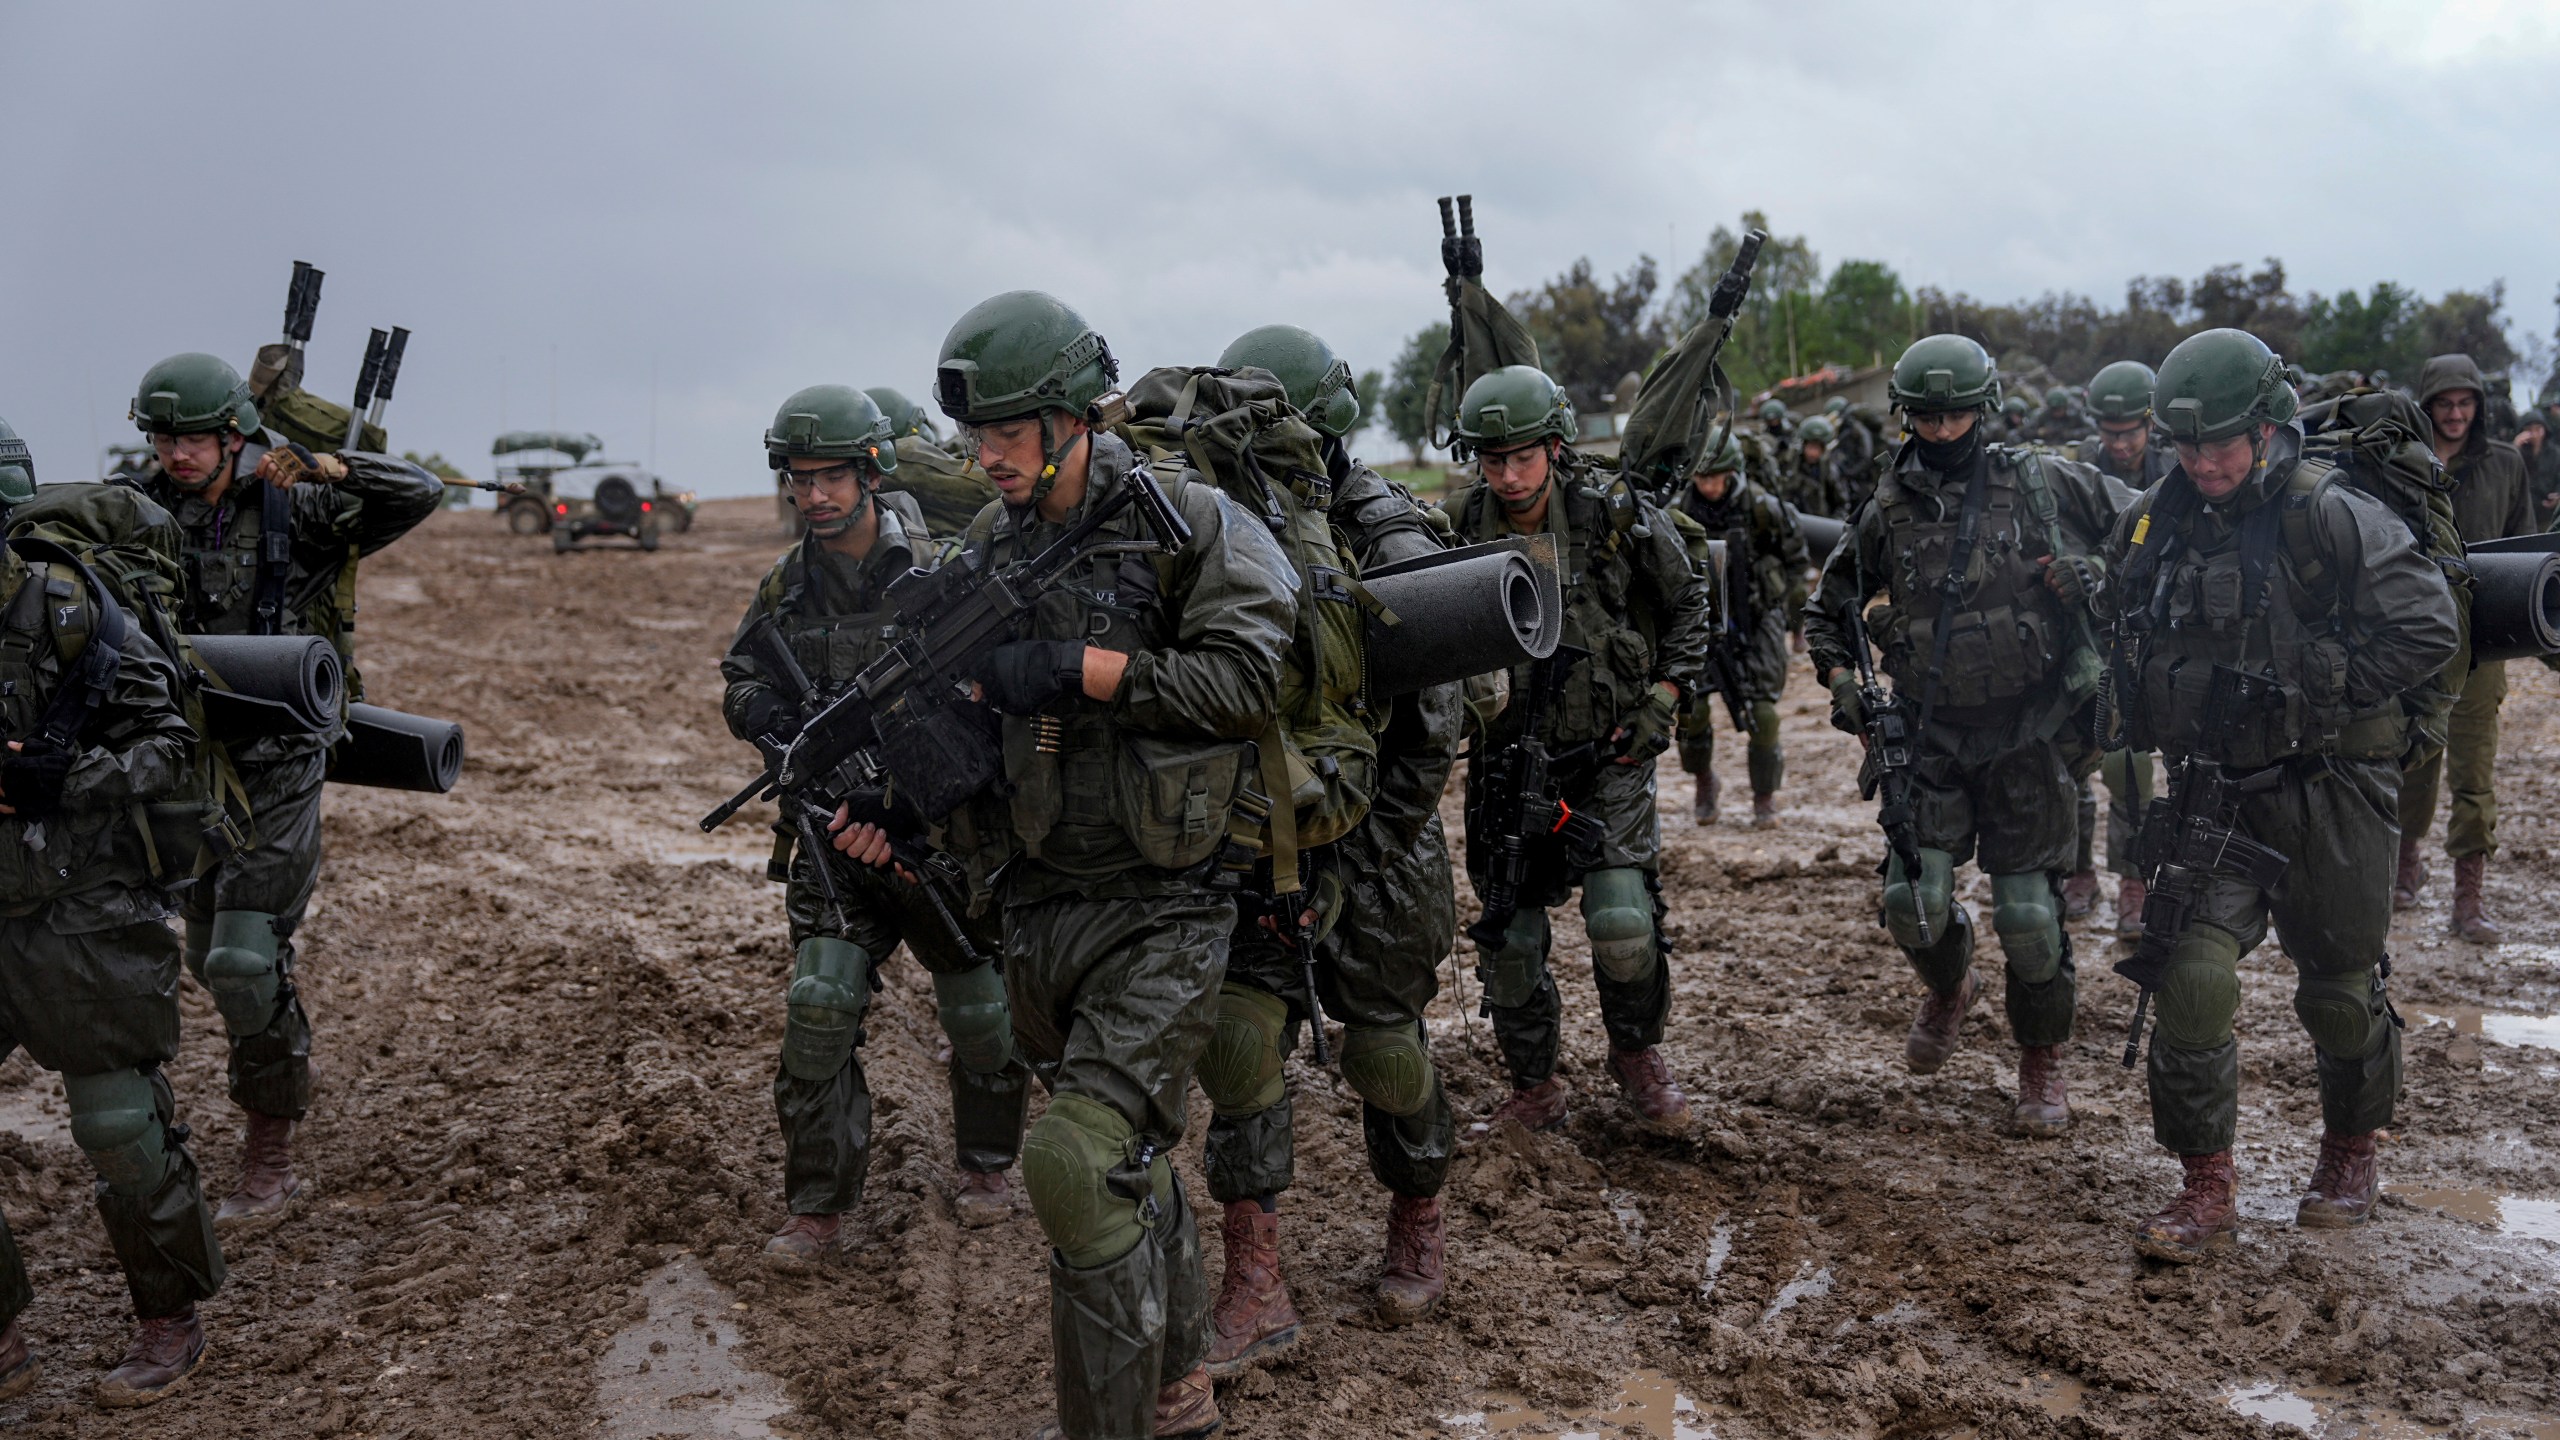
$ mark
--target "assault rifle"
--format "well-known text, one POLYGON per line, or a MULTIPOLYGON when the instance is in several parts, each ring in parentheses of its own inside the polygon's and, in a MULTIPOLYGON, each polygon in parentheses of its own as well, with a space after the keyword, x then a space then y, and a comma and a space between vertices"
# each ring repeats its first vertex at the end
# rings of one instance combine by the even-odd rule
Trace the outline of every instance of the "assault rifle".
MULTIPOLYGON (((2207 882, 2216 877, 2238 878, 2263 890, 2272 890, 2285 874, 2289 858, 2235 829, 2239 809, 2246 797, 2272 788, 2281 780, 2282 770, 2271 766, 2235 780, 2199 747, 2177 762, 2168 797, 2155 798, 2148 807, 2137 845, 2138 863, 2148 882, 2141 937, 2133 953, 2111 967, 2140 988, 2122 1062, 2128 1070, 2136 1064, 2151 998, 2165 976, 2171 952, 2191 922, 2207 882)), ((2198 746, 2212 747, 2247 711, 2269 699, 2269 681, 2217 663, 2210 679, 2198 746)))
POLYGON ((1597 745, 1589 743, 1551 756, 1541 733, 1548 712, 1560 695, 1574 663, 1590 653, 1576 647, 1562 646, 1534 666, 1517 739, 1483 756, 1476 777, 1479 800, 1468 820, 1468 843, 1488 856, 1479 890, 1483 910, 1466 934, 1482 946, 1498 948, 1519 906, 1519 897, 1544 841, 1560 843, 1568 857, 1595 852, 1604 833, 1597 819, 1574 811, 1557 793, 1564 779, 1595 769, 1602 759, 1597 745))
MULTIPOLYGON (((1881 685, 1874 667, 1863 610, 1866 598, 1863 593, 1854 599, 1847 616, 1864 720, 1861 731, 1865 751, 1857 778, 1861 799, 1875 799, 1881 794, 1878 822, 1893 856, 1901 862, 1908 883, 1917 895, 1922 869, 1916 810, 1912 794, 1921 730, 1901 696, 1881 685)), ((1924 903, 1914 905, 1915 927, 1922 947, 1933 943, 1924 903)))
POLYGON ((893 608, 891 644, 791 735, 759 775, 698 823, 706 833, 715 830, 745 805, 760 798, 803 794, 825 799, 868 785, 896 795, 928 821, 940 818, 998 778, 1000 751, 969 706, 968 683, 996 647, 1018 636, 1039 600, 1093 555, 1178 551, 1190 542, 1191 530, 1149 471, 1139 466, 1106 496, 1088 500, 1085 517, 1036 555, 996 568, 974 550, 933 571, 913 570, 890 584, 885 596, 893 608), (1140 508, 1153 540, 1095 540, 1101 529, 1133 504, 1140 508))
POLYGON ((1737 580, 1746 532, 1738 529, 1728 533, 1721 543, 1721 556, 1716 560, 1718 623, 1710 637, 1706 658, 1710 680, 1722 697, 1733 727, 1747 736, 1752 731, 1749 709, 1743 695, 1741 658, 1747 641, 1739 622, 1740 597, 1738 592, 1748 579, 1737 580))

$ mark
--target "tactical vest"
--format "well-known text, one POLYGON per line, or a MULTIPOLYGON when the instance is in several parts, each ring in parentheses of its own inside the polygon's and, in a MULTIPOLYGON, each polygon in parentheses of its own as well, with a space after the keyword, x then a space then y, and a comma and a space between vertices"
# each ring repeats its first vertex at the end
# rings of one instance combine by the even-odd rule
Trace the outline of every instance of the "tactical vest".
POLYGON ((1897 468, 1879 479, 1875 500, 1885 524, 1890 603, 1878 607, 1870 618, 1884 668, 1900 693, 1917 696, 1925 690, 1940 627, 1948 630, 1944 665, 1936 684, 1934 716, 1955 724, 2000 724, 2062 673, 2078 638, 2036 561, 2052 552, 2055 500, 2034 459, 2003 446, 1988 446, 1983 457, 1984 498, 1975 540, 1949 612, 1942 590, 1959 530, 1965 486, 1952 481, 1930 492, 1911 488, 1897 468))
MULTIPOLYGON (((1778 498, 1738 477, 1724 501, 1711 503, 1698 494, 1693 484, 1683 486, 1670 513, 1695 524, 1703 536, 1724 542, 1729 563, 1741 563, 1749 581, 1740 588, 1740 613, 1734 618, 1739 629, 1750 630, 1766 613, 1785 604, 1791 583, 1780 551, 1783 517, 1778 498)), ((1692 559, 1702 573, 1712 574, 1703 555, 1693 546, 1692 559)), ((1720 607, 1728 601, 1722 588, 1717 596, 1720 607)))
MULTIPOLYGON (((120 616, 110 622, 86 580, 68 565, 29 563, 12 552, 0 554, 0 663, 0 740, 78 750, 85 747, 96 710, 112 688, 120 663, 113 645, 127 626, 120 616), (93 649, 102 628, 112 633, 93 649)), ((82 807, 67 801, 62 813, 39 820, 0 815, 0 914, 23 916, 58 898, 110 883, 138 884, 149 878, 137 824, 125 808, 82 807)))
POLYGON ((2161 491, 2135 523, 2132 547, 2120 578, 2131 631, 2127 732, 2132 747, 2177 753, 2201 752, 2240 769, 2258 768, 2303 755, 2388 756, 2402 749, 2406 720, 2396 699, 2373 710, 2354 709, 2347 691, 2348 646, 2337 610, 2340 577, 2318 558, 2313 533, 2315 510, 2339 475, 2335 467, 2317 459, 2298 462, 2279 491, 2266 497, 2206 550, 2194 543, 2202 502, 2189 485, 2161 491), (2225 664, 2274 681, 2266 703, 2205 733, 2204 710, 2214 666, 2225 664))
MULTIPOLYGON (((1604 741, 1638 709, 1653 681, 1659 620, 1651 603, 1637 603, 1638 578, 1627 550, 1629 540, 1650 533, 1632 486, 1616 474, 1588 472, 1576 459, 1561 463, 1554 481, 1547 524, 1557 536, 1565 608, 1562 644, 1587 652, 1573 663, 1549 721, 1549 743, 1561 747, 1604 741)), ((1461 501, 1457 527, 1463 537, 1490 541, 1509 532, 1501 507, 1487 487, 1478 482, 1461 501)), ((1511 695, 1526 695, 1536 667, 1534 662, 1515 667, 1510 674, 1511 695)), ((1497 722, 1495 744, 1512 739, 1497 722)), ((1516 705, 1504 711, 1505 717, 1521 713, 1516 705)))
POLYGON ((892 612, 878 592, 908 569, 935 569, 935 553, 911 497, 885 494, 874 496, 880 507, 880 532, 872 556, 853 568, 867 572, 898 554, 907 558, 908 566, 887 571, 869 594, 849 594, 811 536, 776 563, 758 590, 758 606, 771 615, 798 664, 814 685, 830 690, 848 681, 865 665, 887 649, 893 634, 888 624, 892 612))
POLYGON ((327 584, 297 601, 292 594, 294 509, 292 493, 248 475, 263 450, 252 447, 242 452, 233 489, 215 509, 219 514, 209 535, 187 534, 185 557, 189 586, 186 620, 190 628, 210 633, 265 635, 313 634, 327 640, 339 654, 349 702, 361 701, 364 691, 351 654, 358 553, 351 545, 327 584))

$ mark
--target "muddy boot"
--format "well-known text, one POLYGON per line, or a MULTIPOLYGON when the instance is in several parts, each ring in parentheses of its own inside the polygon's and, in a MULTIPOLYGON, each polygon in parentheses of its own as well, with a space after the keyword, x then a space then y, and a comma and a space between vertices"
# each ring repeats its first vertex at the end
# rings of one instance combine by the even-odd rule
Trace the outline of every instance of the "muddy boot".
POLYGON ((1687 1128, 1691 1117, 1688 1100, 1674 1082, 1657 1046, 1634 1051, 1611 1050, 1606 1067, 1626 1099, 1647 1129, 1674 1134, 1687 1128))
POLYGON ((1391 1204, 1387 1230, 1385 1264, 1376 1287, 1378 1319, 1390 1325, 1410 1324, 1425 1317, 1438 1303, 1444 1291, 1445 1222, 1438 1199, 1395 1196, 1391 1204))
POLYGON ((959 1173, 958 1184, 952 1196, 952 1208, 955 1221, 964 1228, 976 1228, 999 1224, 1011 1217, 1012 1206, 1008 1181, 1003 1171, 976 1171, 963 1169, 959 1173))
POLYGON ((1911 1073, 1922 1076, 1936 1072, 1958 1048, 1962 1023, 1980 988, 1975 973, 1969 968, 1956 994, 1947 997, 1928 991, 1906 1037, 1906 1064, 1911 1073))
POLYGON ((2059 1136, 2069 1129, 2070 1117, 2060 1046, 2024 1046, 2020 1053, 2017 1083, 2018 1097, 2013 1120, 2020 1134, 2038 1138, 2059 1136))
POLYGON ((2095 869, 2077 871, 2067 876, 2062 883, 2061 890, 2066 920, 2076 920, 2088 916, 2095 907, 2099 886, 2095 869))
POLYGON ((2462 939, 2478 945, 2497 945, 2502 939, 2501 929, 2486 918, 2483 912, 2483 887, 2485 880, 2485 853, 2456 858, 2454 862, 2454 893, 2450 929, 2462 939))
POLYGON ((288 1217, 303 1187, 291 1168, 290 1144, 295 1121, 246 1111, 246 1135, 236 1191, 222 1202, 215 1216, 216 1226, 221 1228, 263 1226, 288 1217))
POLYGON ((1765 830, 1776 828, 1778 822, 1777 810, 1773 793, 1755 793, 1753 797, 1753 814, 1752 825, 1754 829, 1765 830))
POLYGON ((1693 822, 1702 825, 1714 824, 1718 816, 1720 785, 1711 768, 1695 777, 1695 795, 1693 809, 1693 822))
POLYGON ((2379 1190, 2377 1145, 2374 1132, 2353 1136, 2323 1135, 2318 1158, 2308 1190, 2297 1204, 2298 1228, 2347 1228, 2366 1222, 2375 1207, 2379 1190))
POLYGON ((2192 1264, 2204 1259, 2210 1250, 2232 1245, 2237 1233, 2236 1178, 2231 1150, 2206 1155, 2181 1157, 2186 1176, 2181 1193, 2167 1208, 2136 1226, 2135 1248, 2143 1255, 2177 1264, 2192 1264))
POLYGON ((1224 1379, 1241 1373, 1254 1362, 1287 1351, 1298 1340, 1300 1320, 1277 1265, 1278 1214, 1264 1211, 1256 1199, 1234 1201, 1225 1206, 1223 1275, 1210 1315, 1211 1336, 1205 1364, 1208 1375, 1224 1379))
POLYGON ((2393 892, 2393 908, 2399 911, 2416 905, 2430 873, 2421 855, 2419 839, 2405 836, 2400 842, 2393 892))
POLYGON ((172 1394, 198 1365, 207 1347, 203 1328, 192 1307, 181 1315, 141 1320, 120 1364, 98 1382, 94 1399, 106 1408, 129 1408, 153 1404, 172 1394))
POLYGON ((828 1258, 842 1252, 842 1216, 835 1214, 818 1215, 792 1215, 768 1241, 762 1252, 767 1256, 787 1260, 813 1261, 828 1258))
POLYGON ((2131 937, 2140 935, 2143 928, 2143 912, 2147 898, 2147 887, 2139 877, 2128 876, 2121 879, 2116 900, 2116 933, 2120 936, 2131 937))
POLYGON ((40 1376, 40 1365, 24 1337, 20 1321, 14 1319, 4 1328, 0 1328, 0 1401, 16 1398, 32 1388, 40 1376))
POLYGON ((1222 1418, 1216 1402, 1212 1378, 1207 1367, 1202 1365, 1160 1388, 1156 1401, 1154 1435, 1172 1440, 1195 1440, 1216 1434, 1222 1426, 1222 1418))
POLYGON ((1515 1089, 1475 1128, 1490 1131, 1510 1121, 1532 1132, 1550 1130, 1561 1127, 1567 1117, 1567 1092, 1560 1079, 1552 1076, 1537 1085, 1515 1089))

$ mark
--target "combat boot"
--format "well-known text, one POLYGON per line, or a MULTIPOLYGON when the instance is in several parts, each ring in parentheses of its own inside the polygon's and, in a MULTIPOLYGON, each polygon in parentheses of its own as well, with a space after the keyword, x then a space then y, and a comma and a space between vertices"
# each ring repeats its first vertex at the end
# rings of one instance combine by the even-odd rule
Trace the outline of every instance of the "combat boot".
POLYGON ((2400 842, 2393 891, 2393 908, 2399 911, 2416 905, 2430 873, 2420 851, 2420 838, 2404 835, 2400 842))
POLYGON ((1611 1050, 1606 1067, 1626 1099, 1648 1129, 1673 1134, 1686 1128, 1691 1118, 1688 1100, 1672 1079, 1658 1046, 1629 1051, 1611 1050))
POLYGON ((793 1214, 768 1241, 764 1249, 765 1255, 787 1260, 821 1260, 840 1253, 843 1245, 841 1214, 793 1214))
POLYGON ((1438 1199, 1395 1196, 1391 1204, 1387 1230, 1385 1263, 1376 1288, 1379 1320, 1390 1325, 1410 1324, 1423 1318, 1434 1309, 1444 1293, 1445 1220, 1438 1199))
POLYGON ((1210 1316, 1211 1337, 1205 1362, 1208 1376, 1225 1379, 1241 1373, 1253 1362, 1283 1353, 1297 1342, 1301 1320, 1279 1271, 1277 1248, 1279 1215, 1263 1211, 1258 1201, 1246 1198, 1226 1205, 1223 1243, 1225 1266, 1210 1316))
POLYGON ((39 1378, 40 1366, 24 1336, 20 1321, 14 1318, 0 1332, 0 1401, 16 1398, 31 1389, 39 1378))
POLYGON ((2143 931, 2143 912, 2147 899, 2147 888, 2141 877, 2127 876, 2120 881, 2116 902, 2116 934, 2127 937, 2138 936, 2143 931))
POLYGON ((1718 815, 1720 786, 1714 771, 1710 768, 1695 776, 1695 795, 1693 809, 1693 821, 1701 825, 1714 824, 1718 815))
POLYGON ((1980 988, 1975 973, 1969 967, 1956 994, 1945 997, 1934 991, 1927 992, 1906 1037, 1906 1064, 1911 1074, 1929 1075, 1941 1067, 1959 1046, 1962 1023, 1980 988))
POLYGON ((2502 939, 2501 929, 2485 917, 2483 894, 2486 854, 2457 857, 2454 862, 2454 893, 2450 929, 2462 939, 2478 945, 2497 945, 2502 939))
POLYGON ((2017 1089, 2018 1097, 2013 1119, 2020 1134, 2040 1138, 2062 1135, 2069 1127, 2071 1119, 2067 1096, 2067 1085, 2062 1066, 2061 1046, 2022 1046, 2018 1067, 2017 1089))
POLYGON ((291 1168, 291 1140, 295 1121, 246 1111, 246 1134, 239 1178, 234 1193, 223 1201, 214 1216, 217 1227, 265 1225, 289 1216, 303 1187, 291 1168))
POLYGON ((2373 1131, 2348 1137, 2324 1133, 2309 1188, 2297 1204, 2298 1228, 2347 1228, 2366 1222, 2375 1207, 2379 1188, 2377 1141, 2373 1131))
POLYGON ((2231 1150, 2181 1158, 2186 1177, 2181 1192, 2166 1209, 2136 1226, 2135 1248, 2143 1255, 2177 1264, 2192 1264, 2204 1259, 2210 1250, 2232 1245, 2237 1231, 2236 1175, 2231 1150))
MULTIPOLYGON (((1205 1364, 1162 1386, 1157 1393, 1152 1433, 1161 1440, 1202 1440, 1219 1432, 1224 1421, 1216 1403, 1213 1383, 1205 1364)), ((1028 1440, 1067 1440, 1064 1429, 1054 1420, 1037 1427, 1028 1440)))
POLYGON ((2065 919, 2070 920, 2084 918, 2094 910, 2099 888, 2097 875, 2093 868, 2072 873, 2065 878, 2061 887, 2065 919))
POLYGON ((1753 828, 1763 830, 1775 828, 1778 822, 1774 793, 1755 793, 1753 797, 1753 828))
POLYGON ((106 1408, 129 1408, 154 1404, 172 1394, 200 1362, 206 1347, 205 1332, 192 1306, 181 1315, 141 1320, 121 1362, 97 1383, 95 1402, 106 1408))
POLYGON ((1517 1087, 1475 1128, 1488 1131, 1498 1128, 1506 1122, 1515 1123, 1529 1131, 1545 1131, 1560 1127, 1567 1118, 1567 1091, 1560 1079, 1551 1076, 1546 1080, 1529 1087, 1517 1087))
POLYGON ((976 1228, 1003 1223, 1013 1212, 1008 1179, 1003 1171, 978 1171, 962 1169, 951 1202, 955 1221, 964 1228, 976 1228))

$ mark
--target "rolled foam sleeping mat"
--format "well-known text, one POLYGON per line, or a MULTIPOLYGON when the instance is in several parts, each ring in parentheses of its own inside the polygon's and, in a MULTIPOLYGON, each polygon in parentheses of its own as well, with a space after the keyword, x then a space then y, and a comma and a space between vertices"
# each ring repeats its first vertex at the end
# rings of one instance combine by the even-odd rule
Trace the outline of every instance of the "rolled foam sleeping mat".
POLYGON ((462 773, 465 747, 462 727, 451 721, 415 716, 359 702, 348 707, 348 736, 332 753, 327 779, 333 783, 440 794, 450 792, 462 773))
POLYGON ((1372 617, 1368 630, 1368 672, 1372 696, 1387 697, 1506 668, 1552 654, 1561 639, 1563 612, 1552 537, 1539 535, 1474 545, 1390 565, 1360 577, 1371 595, 1397 618, 1392 626, 1372 617))
POLYGON ((208 681, 201 694, 211 738, 226 742, 325 731, 335 722, 343 699, 343 674, 336 650, 318 636, 243 636, 204 634, 185 637, 208 681))
POLYGON ((1800 531, 1805 541, 1811 563, 1819 567, 1839 543, 1847 528, 1847 524, 1844 520, 1798 513, 1797 517, 1800 531))
MULTIPOLYGON (((2477 662, 2511 660, 2560 653, 2560 550, 2502 547, 2501 541, 2468 548, 2473 580, 2471 619, 2473 660, 2477 662)), ((2519 540, 2539 540, 2551 537, 2535 537, 2513 537, 2519 540)))

